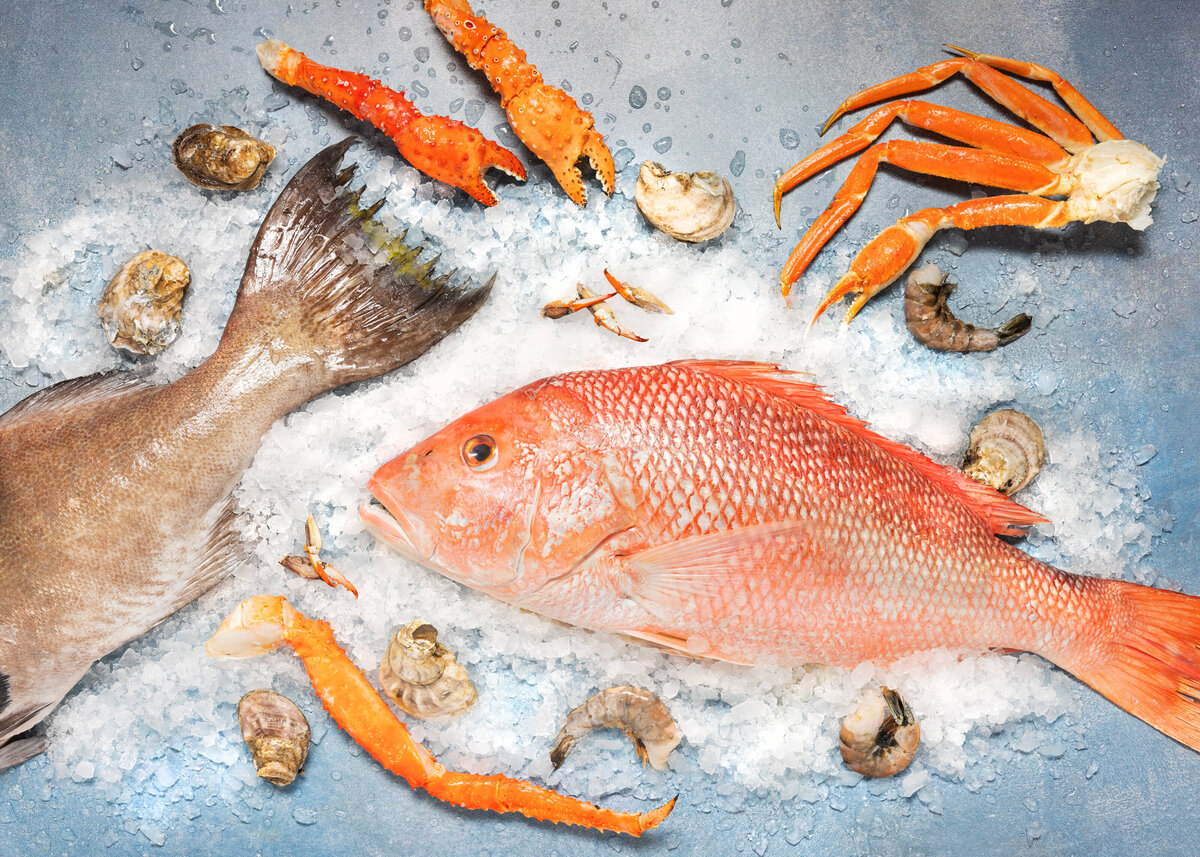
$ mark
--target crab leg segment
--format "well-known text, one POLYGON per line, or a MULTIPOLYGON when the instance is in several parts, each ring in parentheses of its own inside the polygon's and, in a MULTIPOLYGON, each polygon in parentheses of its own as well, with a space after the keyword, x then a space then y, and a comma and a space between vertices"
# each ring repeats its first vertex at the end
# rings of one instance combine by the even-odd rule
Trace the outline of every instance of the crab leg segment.
POLYGON ((782 195, 807 179, 837 162, 862 150, 875 141, 894 119, 931 131, 974 147, 1031 160, 1055 170, 1065 166, 1070 157, 1062 148, 1043 135, 1005 123, 922 101, 900 100, 880 107, 839 137, 816 151, 790 169, 777 180, 774 190, 774 207, 777 224, 780 225, 780 204, 782 195))
POLYGON ((577 163, 582 158, 587 157, 606 194, 612 195, 615 188, 615 165, 601 134, 595 130, 593 117, 560 88, 546 84, 537 68, 526 60, 526 54, 513 43, 501 29, 473 12, 467 0, 425 0, 425 8, 448 41, 464 56, 471 67, 483 72, 500 98, 513 131, 534 154, 549 166, 561 187, 576 204, 586 205, 586 193, 577 163))
POLYGON ((883 231, 860 251, 845 274, 826 295, 814 314, 813 322, 834 303, 851 292, 860 293, 849 308, 845 319, 848 323, 870 298, 891 283, 914 262, 932 235, 940 229, 955 227, 966 230, 988 226, 1005 225, 1031 226, 1039 229, 1059 227, 1073 221, 1066 202, 1025 195, 1009 195, 965 201, 945 208, 927 208, 907 216, 883 231))
POLYGON ((422 788, 438 799, 467 808, 520 813, 536 819, 570 823, 637 836, 660 823, 673 809, 674 800, 648 813, 628 813, 604 809, 536 785, 500 775, 485 776, 447 770, 421 745, 415 742, 371 684, 337 644, 329 623, 306 618, 280 596, 256 596, 240 603, 208 642, 206 652, 213 657, 248 657, 288 644, 301 658, 318 695, 335 722, 389 771, 404 778, 413 789, 422 788))
POLYGON ((945 47, 997 69, 1029 79, 1050 83, 1059 96, 1088 127, 1099 141, 1125 139, 1120 131, 1068 82, 1055 72, 1037 64, 969 51, 948 43, 945 47))
POLYGON ((889 163, 910 171, 1036 194, 1067 193, 1070 189, 1069 180, 1035 162, 1007 155, 975 149, 908 140, 893 140, 874 146, 862 155, 830 205, 812 225, 790 256, 781 273, 780 280, 784 296, 828 240, 860 206, 868 191, 880 162, 889 163))
POLYGON ((849 97, 833 113, 822 129, 822 134, 843 114, 886 99, 890 99, 929 89, 960 72, 993 99, 1050 137, 1073 155, 1091 146, 1094 142, 1087 126, 1062 109, 980 61, 967 57, 946 60, 878 84, 849 97))
POLYGON ((403 95, 364 75, 321 65, 275 38, 256 47, 260 62, 266 71, 285 84, 298 86, 329 101, 360 119, 371 123, 394 141, 401 155, 415 168, 431 177, 462 190, 486 206, 494 206, 498 200, 481 178, 487 169, 495 167, 515 178, 526 179, 525 169, 515 155, 458 121, 439 115, 424 115, 403 95))

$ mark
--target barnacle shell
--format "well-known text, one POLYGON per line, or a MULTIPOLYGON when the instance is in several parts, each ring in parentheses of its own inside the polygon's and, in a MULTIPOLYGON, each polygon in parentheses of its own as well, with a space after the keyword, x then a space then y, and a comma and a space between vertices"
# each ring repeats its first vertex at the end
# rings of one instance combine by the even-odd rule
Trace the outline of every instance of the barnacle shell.
POLYGON ((191 182, 203 188, 215 190, 246 190, 256 188, 275 155, 275 148, 234 126, 215 126, 202 122, 185 129, 173 143, 173 154, 176 165, 191 182))
POLYGON ((397 630, 389 644, 380 667, 380 681, 385 694, 409 715, 422 719, 452 715, 467 710, 477 700, 477 692, 462 665, 457 662, 454 653, 438 642, 436 628, 420 619, 397 630))
POLYGON ((238 715, 243 738, 252 751, 258 776, 278 786, 290 785, 300 771, 306 759, 310 740, 309 724, 300 709, 288 698, 274 691, 262 689, 253 691, 243 696, 238 705, 238 715))
POLYGON ((843 720, 839 737, 839 748, 846 766, 865 777, 879 778, 891 776, 906 768, 914 756, 920 741, 920 728, 910 707, 896 691, 884 687, 877 693, 871 693, 860 706, 843 720))
POLYGON ((695 243, 716 237, 725 231, 731 223, 736 212, 736 204, 730 182, 718 173, 707 171, 688 173, 683 172, 671 173, 661 164, 648 160, 642 164, 635 189, 635 201, 643 216, 656 228, 681 241, 695 243))
POLYGON ((190 281, 190 274, 185 263, 180 259, 157 250, 149 250, 135 256, 126 263, 109 283, 97 306, 97 312, 108 339, 113 346, 138 354, 154 355, 160 352, 172 343, 179 333, 182 306, 190 281))
POLYGON ((963 459, 962 468, 969 476, 1010 496, 1028 485, 1038 473, 1046 458, 1046 449, 1042 432, 1038 424, 1024 413, 1003 408, 988 415, 971 431, 969 448, 963 459))

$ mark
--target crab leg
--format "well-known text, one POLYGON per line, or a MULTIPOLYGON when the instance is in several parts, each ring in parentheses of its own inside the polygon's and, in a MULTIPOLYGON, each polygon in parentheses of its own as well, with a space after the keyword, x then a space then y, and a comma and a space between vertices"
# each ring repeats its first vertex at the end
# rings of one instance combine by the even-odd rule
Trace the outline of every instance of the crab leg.
POLYGON ((1068 82, 1055 72, 1038 64, 1014 60, 992 55, 976 53, 948 43, 945 47, 997 69, 1029 79, 1051 83, 1057 94, 1088 127, 1099 141, 1104 141, 1124 138, 1120 131, 1097 109, 1068 82))
POLYGON ((290 646, 303 661, 316 692, 335 721, 389 771, 404 778, 413 789, 422 788, 438 799, 467 808, 520 813, 536 819, 571 823, 596 829, 609 830, 637 836, 660 823, 671 812, 675 799, 648 813, 631 813, 608 810, 524 781, 497 775, 486 776, 446 770, 423 746, 416 742, 367 679, 338 646, 329 623, 304 617, 282 597, 261 595, 242 601, 221 625, 205 647, 209 656, 241 658, 261 654, 282 644, 290 646))
POLYGON ((848 323, 871 297, 891 283, 914 262, 932 235, 940 229, 955 227, 966 230, 995 225, 1016 225, 1049 228, 1064 226, 1074 219, 1065 201, 1048 200, 1028 195, 1008 195, 964 201, 945 208, 927 208, 907 216, 883 231, 858 253, 847 272, 825 296, 813 316, 812 323, 831 305, 852 291, 860 293, 850 306, 845 319, 848 323))
POLYGON ((575 204, 586 205, 586 193, 577 162, 586 156, 607 195, 612 196, 615 188, 615 165, 601 134, 594 129, 594 118, 561 89, 544 83, 541 73, 527 61, 525 53, 510 41, 504 31, 474 13, 466 0, 425 0, 425 8, 448 41, 465 57, 472 68, 482 71, 500 97, 513 131, 534 154, 549 166, 559 184, 575 204))
POLYGON ((782 195, 804 181, 835 163, 860 151, 876 140, 894 119, 931 131, 974 147, 1031 160, 1057 171, 1066 164, 1070 157, 1061 147, 1043 135, 1005 123, 922 101, 902 100, 882 106, 837 138, 811 154, 779 177, 774 188, 774 208, 777 224, 780 225, 780 206, 782 195))
POLYGON ((525 169, 515 155, 456 120, 437 115, 424 115, 403 95, 364 75, 321 65, 275 38, 257 46, 260 63, 267 72, 285 84, 298 86, 329 101, 360 119, 371 123, 394 141, 401 155, 415 168, 431 177, 462 190, 487 207, 495 205, 498 200, 482 178, 485 169, 495 167, 515 178, 526 179, 525 169))
POLYGON ((997 71, 986 63, 966 57, 945 60, 865 89, 843 101, 823 126, 822 134, 843 114, 877 102, 929 89, 960 72, 991 98, 1040 130, 1073 155, 1095 144, 1088 127, 1069 113, 997 71))
POLYGON ((783 295, 787 298, 791 286, 800 276, 823 246, 860 206, 874 178, 880 162, 890 163, 906 170, 1041 195, 1070 192, 1069 180, 1042 165, 1029 160, 999 153, 918 141, 892 140, 872 147, 862 155, 827 209, 817 218, 793 251, 782 270, 780 279, 783 295))

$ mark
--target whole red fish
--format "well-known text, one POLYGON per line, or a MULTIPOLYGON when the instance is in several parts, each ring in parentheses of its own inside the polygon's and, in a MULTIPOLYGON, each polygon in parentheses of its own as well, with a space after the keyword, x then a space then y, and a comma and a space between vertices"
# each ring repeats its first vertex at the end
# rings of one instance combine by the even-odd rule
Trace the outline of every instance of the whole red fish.
POLYGON ((888 662, 912 652, 940 648, 1032 650, 1069 671, 1130 712, 1196 750, 1200 744, 1200 599, 1121 581, 1077 576, 1045 565, 999 538, 1042 518, 991 489, 877 434, 824 397, 817 387, 769 364, 686 361, 661 366, 571 373, 536 382, 470 413, 377 470, 368 487, 384 507, 365 505, 359 514, 378 536, 448 577, 554 619, 643 639, 690 655, 757 664, 888 662))

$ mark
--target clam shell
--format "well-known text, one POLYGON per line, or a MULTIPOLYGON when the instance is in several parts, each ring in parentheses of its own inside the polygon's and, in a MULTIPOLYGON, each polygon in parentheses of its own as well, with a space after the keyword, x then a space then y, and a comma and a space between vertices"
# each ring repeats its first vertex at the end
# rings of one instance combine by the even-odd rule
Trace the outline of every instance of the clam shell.
POLYGON ((238 715, 243 738, 252 751, 258 776, 278 786, 285 786, 294 781, 306 759, 310 741, 310 727, 303 713, 290 699, 270 689, 260 689, 249 692, 238 703, 238 715))
POLYGON ((730 182, 718 173, 706 171, 692 173, 668 171, 662 164, 648 160, 642 164, 635 189, 635 201, 643 216, 656 228, 681 241, 695 243, 715 238, 724 232, 732 222, 737 209, 730 182))
POLYGON ((963 459, 962 468, 972 478, 1008 495, 1013 494, 1030 484, 1039 471, 1046 458, 1046 449, 1042 431, 1035 421, 1022 412, 1003 408, 988 415, 971 431, 969 448, 963 459))
POLYGON ((420 619, 401 628, 393 635, 380 666, 380 682, 385 694, 406 713, 421 720, 457 714, 468 709, 477 700, 477 692, 464 667, 458 663, 454 654, 437 641, 437 629, 420 619))

